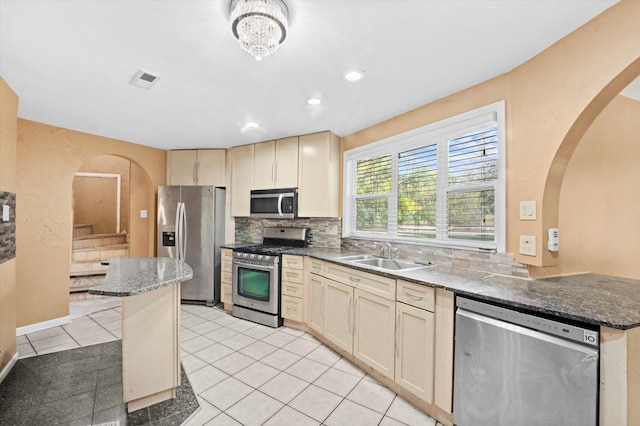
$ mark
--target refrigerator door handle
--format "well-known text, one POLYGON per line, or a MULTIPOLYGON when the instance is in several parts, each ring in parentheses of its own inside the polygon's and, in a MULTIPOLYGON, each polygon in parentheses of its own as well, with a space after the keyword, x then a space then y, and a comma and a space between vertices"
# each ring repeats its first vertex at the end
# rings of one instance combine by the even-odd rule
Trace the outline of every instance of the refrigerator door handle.
POLYGON ((178 202, 176 206, 175 228, 175 243, 177 247, 176 254, 176 258, 180 259, 181 238, 180 215, 180 210, 181 212, 180 206, 181 202, 178 202))
POLYGON ((181 238, 182 236, 182 255, 181 259, 184 260, 186 259, 187 237, 188 232, 187 231, 186 209, 185 203, 181 203, 182 209, 182 216, 181 220, 183 228, 181 238))

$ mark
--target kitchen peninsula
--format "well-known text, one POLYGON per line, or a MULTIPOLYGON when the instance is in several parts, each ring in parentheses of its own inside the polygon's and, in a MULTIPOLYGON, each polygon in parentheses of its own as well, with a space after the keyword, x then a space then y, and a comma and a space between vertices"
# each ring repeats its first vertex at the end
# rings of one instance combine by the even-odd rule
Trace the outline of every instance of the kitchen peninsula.
POLYGON ((184 261, 170 258, 157 258, 147 257, 135 258, 123 257, 109 262, 106 278, 102 284, 89 289, 90 294, 118 297, 123 297, 122 306, 122 354, 123 398, 130 412, 176 397, 176 389, 180 382, 180 349, 179 345, 180 293, 180 283, 192 278, 194 272, 184 261))

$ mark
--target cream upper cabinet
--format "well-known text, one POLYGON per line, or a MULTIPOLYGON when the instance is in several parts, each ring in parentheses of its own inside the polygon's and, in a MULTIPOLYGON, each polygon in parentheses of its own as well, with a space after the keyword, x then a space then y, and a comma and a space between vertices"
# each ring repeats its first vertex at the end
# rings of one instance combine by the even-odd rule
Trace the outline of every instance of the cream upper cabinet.
POLYGON ((353 355, 374 368, 389 378, 394 379, 395 318, 396 302, 355 288, 355 309, 353 349, 353 355))
POLYGON ((340 148, 340 141, 338 137, 330 132, 322 132, 299 137, 298 186, 299 191, 298 212, 299 217, 340 217, 339 204, 340 148))
POLYGON ((231 148, 230 155, 232 156, 231 197, 231 216, 249 216, 250 212, 250 192, 252 188, 254 179, 254 145, 245 145, 231 148))
POLYGON ((324 336, 340 348, 352 354, 353 346, 353 303, 354 291, 353 287, 329 279, 325 279, 324 284, 324 301, 323 306, 324 336))
POLYGON ((213 149, 211 150, 179 150, 167 152, 166 169, 166 179, 167 185, 202 185, 225 186, 226 156, 226 150, 220 149, 213 149))
POLYGON ((298 187, 298 136, 277 140, 255 144, 254 172, 255 170, 253 189, 264 189, 298 187))

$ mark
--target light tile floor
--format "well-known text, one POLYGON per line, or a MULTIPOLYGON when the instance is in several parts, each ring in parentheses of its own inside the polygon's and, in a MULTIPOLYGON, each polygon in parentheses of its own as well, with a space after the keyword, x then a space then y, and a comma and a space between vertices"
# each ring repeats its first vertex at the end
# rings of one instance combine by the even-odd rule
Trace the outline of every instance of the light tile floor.
MULTIPOLYGON (((416 408, 307 333, 286 327, 274 329, 233 317, 220 309, 194 305, 183 305, 181 317, 181 347, 182 363, 200 403, 200 410, 185 423, 189 426, 242 425, 298 426, 311 425, 384 425, 441 425, 432 418, 416 408)), ((77 301, 70 324, 20 336, 17 341, 20 358, 115 340, 121 338, 121 317, 118 299, 109 301, 105 299, 98 301, 77 301)))

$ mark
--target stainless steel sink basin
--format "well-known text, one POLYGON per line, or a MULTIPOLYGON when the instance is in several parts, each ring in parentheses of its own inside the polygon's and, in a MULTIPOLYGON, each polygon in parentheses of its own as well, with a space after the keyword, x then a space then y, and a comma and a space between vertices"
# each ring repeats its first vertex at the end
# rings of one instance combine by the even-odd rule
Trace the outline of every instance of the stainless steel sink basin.
POLYGON ((379 258, 375 256, 370 254, 361 254, 359 255, 349 255, 338 258, 338 260, 342 261, 346 261, 350 262, 366 260, 374 259, 378 259, 379 258))
POLYGON ((422 268, 425 266, 414 263, 399 260, 395 260, 383 258, 373 258, 369 259, 359 260, 352 262, 355 264, 377 268, 387 270, 402 270, 417 269, 422 268))

